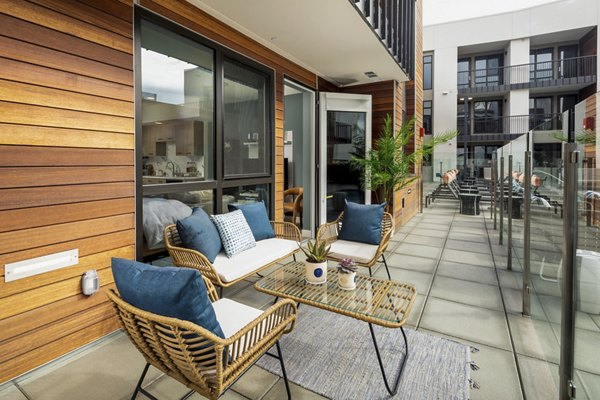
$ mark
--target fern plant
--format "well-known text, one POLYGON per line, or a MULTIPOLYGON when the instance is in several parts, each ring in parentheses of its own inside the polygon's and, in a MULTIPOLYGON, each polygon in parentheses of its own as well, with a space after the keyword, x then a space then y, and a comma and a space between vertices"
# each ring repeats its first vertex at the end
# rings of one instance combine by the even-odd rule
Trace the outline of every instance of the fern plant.
POLYGON ((303 252, 306 256, 306 261, 313 263, 319 263, 323 262, 327 260, 327 256, 330 251, 330 246, 326 246, 325 242, 320 242, 308 240, 305 247, 299 244, 298 245, 303 252))
POLYGON ((452 131, 436 135, 427 143, 417 147, 412 153, 407 154, 404 149, 413 142, 414 134, 414 118, 405 123, 398 132, 394 133, 392 119, 389 113, 385 118, 383 130, 380 135, 374 142, 372 148, 363 155, 354 154, 350 163, 362 171, 361 182, 363 189, 374 191, 378 202, 387 202, 388 208, 392 203, 394 191, 401 190, 419 177, 412 172, 412 167, 422 160, 424 156, 430 155, 436 145, 447 142, 457 136, 457 131, 452 131))

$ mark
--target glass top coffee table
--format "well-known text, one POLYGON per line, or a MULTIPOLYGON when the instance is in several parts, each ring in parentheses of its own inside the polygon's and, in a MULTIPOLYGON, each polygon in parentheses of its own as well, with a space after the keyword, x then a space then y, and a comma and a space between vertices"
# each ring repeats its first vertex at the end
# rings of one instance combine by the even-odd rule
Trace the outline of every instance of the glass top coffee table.
POLYGON ((337 268, 328 268, 327 274, 328 278, 327 282, 320 285, 314 285, 306 282, 304 276, 304 264, 300 262, 291 262, 259 280, 255 285, 256 290, 275 296, 289 299, 360 320, 368 323, 386 388, 392 396, 396 393, 408 354, 408 344, 403 327, 410 313, 417 294, 416 288, 410 284, 361 275, 356 275, 356 290, 342 290, 338 285, 337 268), (377 343, 372 324, 388 328, 400 328, 404 340, 406 352, 396 376, 393 388, 389 386, 377 343))

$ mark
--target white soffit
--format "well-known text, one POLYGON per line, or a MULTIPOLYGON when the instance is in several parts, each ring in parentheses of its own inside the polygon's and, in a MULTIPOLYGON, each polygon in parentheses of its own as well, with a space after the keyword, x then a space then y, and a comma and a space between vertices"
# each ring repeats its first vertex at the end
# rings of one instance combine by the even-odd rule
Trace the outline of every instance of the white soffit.
POLYGON ((349 85, 384 80, 406 81, 408 78, 360 14, 348 0, 256 0, 250 2, 246 0, 187 0, 187 1, 293 62, 339 85, 349 85), (371 70, 377 74, 377 78, 368 78, 364 73, 371 70))

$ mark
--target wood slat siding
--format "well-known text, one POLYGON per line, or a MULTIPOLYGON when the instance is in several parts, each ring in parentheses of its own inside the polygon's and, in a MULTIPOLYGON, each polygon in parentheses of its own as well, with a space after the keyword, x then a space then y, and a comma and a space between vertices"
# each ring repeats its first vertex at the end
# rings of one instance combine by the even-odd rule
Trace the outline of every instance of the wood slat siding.
POLYGON ((104 291, 114 285, 110 265, 111 256, 134 258, 134 141, 132 5, 113 0, 2 0, 0 4, 0 165, 0 342, 0 383, 8 380, 109 333, 119 326, 104 291), (77 265, 7 283, 4 280, 5 264, 76 248, 80 251, 77 265), (90 297, 81 295, 80 276, 89 269, 98 270, 103 291, 90 297))
POLYGON ((317 90, 317 78, 315 74, 297 65, 241 33, 190 4, 184 1, 176 0, 141 0, 140 5, 154 12, 172 20, 205 37, 273 69, 275 73, 275 162, 275 220, 283 220, 283 109, 284 77, 288 77, 314 90, 317 90))
MULTIPOLYGON (((423 26, 422 19, 423 9, 422 0, 417 0, 415 12, 415 27, 416 31, 415 38, 415 73, 414 80, 405 82, 403 88, 406 104, 397 104, 397 113, 401 114, 403 108, 408 118, 414 117, 415 121, 415 139, 413 143, 404 150, 412 153, 416 148, 422 144, 422 139, 419 134, 421 126, 423 128, 423 49, 422 34, 423 26)), ((422 198, 420 181, 421 176, 416 181, 395 196, 395 212, 394 214, 396 226, 401 226, 407 222, 420 211, 420 205, 422 198), (400 206, 404 197, 404 208, 400 206)), ((414 172, 419 176, 421 172, 421 168, 420 163, 415 166, 414 172)), ((403 94, 400 90, 398 94, 403 94)), ((398 124, 398 116, 396 120, 398 124)))

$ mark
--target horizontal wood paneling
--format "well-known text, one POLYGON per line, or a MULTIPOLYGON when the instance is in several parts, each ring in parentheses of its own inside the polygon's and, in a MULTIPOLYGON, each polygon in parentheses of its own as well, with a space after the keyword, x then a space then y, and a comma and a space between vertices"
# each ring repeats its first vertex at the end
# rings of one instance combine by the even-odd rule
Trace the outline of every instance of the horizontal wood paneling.
POLYGON ((68 250, 75 248, 79 249, 79 257, 104 251, 108 251, 134 244, 134 230, 124 230, 126 231, 114 232, 104 235, 66 242, 58 243, 47 246, 29 249, 17 252, 0 255, 0 277, 4 277, 4 266, 5 264, 68 250))
MULTIPOLYGON (((0 144, 7 145, 42 146, 81 147, 82 148, 129 149, 133 150, 134 146, 134 135, 131 133, 120 133, 101 131, 90 131, 58 127, 46 127, 27 125, 20 125, 0 123, 0 144)), ((44 123, 41 119, 39 122, 44 123)))
POLYGON ((44 186, 68 185, 96 183, 117 182, 132 180, 131 167, 115 166, 91 167, 78 167, 76 171, 71 167, 30 167, 25 170, 22 168, 0 168, 0 189, 7 188, 18 188, 44 186))
POLYGON ((0 343, 0 363, 6 362, 13 358, 15 358, 34 350, 39 347, 47 345, 60 338, 76 332, 85 327, 102 321, 114 317, 114 310, 112 304, 105 302, 98 306, 87 310, 83 313, 73 314, 57 323, 44 326, 40 328, 29 331, 27 337, 26 341, 19 337, 15 337, 10 340, 0 343))
POLYGON ((79 166, 96 165, 115 166, 119 165, 126 166, 134 166, 133 152, 124 150, 82 149, 76 149, 65 147, 19 147, 19 151, 15 151, 15 146, 0 145, 0 167, 29 166, 79 166))
MULTIPOLYGON (((73 18, 60 12, 34 4, 28 1, 18 0, 3 0, 0 9, 1 13, 32 22, 38 25, 71 35, 82 38, 88 41, 131 54, 133 53, 133 43, 130 36, 129 38, 103 29, 82 20, 73 18)), ((81 7, 78 11, 78 17, 80 18, 92 9, 82 10, 81 7)))
MULTIPOLYGON (((107 302, 109 299, 101 294, 92 296, 86 296, 82 294, 78 294, 53 303, 49 305, 22 313, 12 317, 0 320, 0 343, 19 335, 22 330, 29 332, 43 326, 55 323, 72 315, 107 302)), ((109 284, 102 287, 101 290, 115 286, 113 284, 109 284)))
POLYGON ((42 87, 36 85, 0 80, 0 101, 37 105, 100 114, 132 118, 131 117, 133 110, 133 103, 124 101, 104 98, 96 96, 71 92, 57 89, 42 87))
POLYGON ((131 70, 114 66, 101 62, 58 51, 24 42, 4 36, 0 36, 0 57, 17 60, 56 69, 70 72, 81 75, 118 83, 133 87, 133 75, 131 70))
POLYGON ((0 191, 3 200, 0 204, 0 210, 6 210, 22 208, 46 206, 60 204, 77 203, 85 201, 91 201, 126 197, 133 198, 134 192, 134 186, 133 182, 111 183, 88 184, 65 186, 56 186, 27 188, 7 189, 0 191))
POLYGON ((26 125, 34 125, 89 130, 98 130, 114 132, 127 133, 133 132, 133 118, 110 116, 86 112, 68 110, 25 104, 12 103, 0 101, 0 107, 5 113, 2 118, 3 122, 8 123, 26 125))
POLYGON ((0 23, 8 28, 4 34, 6 36, 18 40, 23 40, 36 46, 40 46, 76 56, 80 55, 83 52, 87 52, 86 57, 98 61, 111 65, 129 70, 133 70, 133 62, 131 53, 116 50, 100 45, 91 43, 79 37, 63 33, 15 18, 4 14, 0 14, 0 23))
POLYGON ((98 271, 103 291, 112 286, 111 257, 134 258, 134 139, 132 5, 110 0, 89 2, 72 0, 5 0, 0 3, 0 158, 0 286, 0 383, 111 332, 117 328, 117 320, 103 292, 87 298, 81 294, 81 275, 90 268, 98 271), (79 259, 76 265, 7 283, 4 279, 5 264, 78 248, 79 259))
POLYGON ((68 72, 31 64, 24 62, 4 58, 0 58, 0 68, 4 79, 36 85, 43 86, 96 96, 121 100, 129 102, 133 102, 134 94, 131 87, 90 77, 83 76, 68 72))
POLYGON ((118 199, 113 199, 52 206, 29 208, 13 210, 0 211, 0 221, 4 221, 0 226, 0 232, 10 232, 18 230, 64 223, 114 215, 130 213, 134 213, 134 206, 131 198, 122 198, 118 199))
POLYGON ((80 326, 80 329, 69 335, 60 338, 44 346, 35 349, 24 354, 17 358, 14 358, 2 364, 2 368, 0 368, 0 383, 28 371, 34 366, 39 366, 65 354, 68 351, 76 349, 97 339, 118 328, 118 320, 113 316, 98 323, 88 326, 80 326))
POLYGON ((10 232, 0 233, 0 254, 9 253, 31 248, 43 246, 59 242, 65 242, 98 235, 134 228, 133 213, 99 218, 89 220, 73 222, 42 227, 26 229, 10 232))

